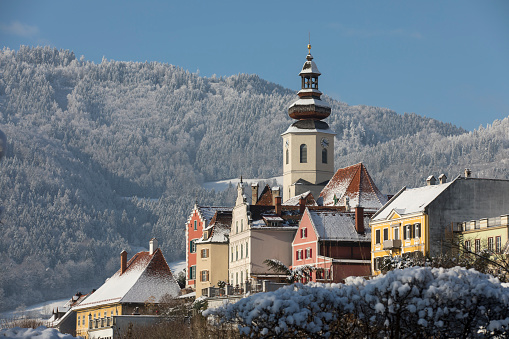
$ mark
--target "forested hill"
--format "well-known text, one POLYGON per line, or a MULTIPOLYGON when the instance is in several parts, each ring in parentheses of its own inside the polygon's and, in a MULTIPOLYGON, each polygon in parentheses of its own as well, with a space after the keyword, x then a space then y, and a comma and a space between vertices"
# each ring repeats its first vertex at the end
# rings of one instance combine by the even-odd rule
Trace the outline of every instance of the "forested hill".
MULTIPOLYGON (((183 225, 196 199, 201 204, 231 204, 235 195, 232 190, 221 193, 207 192, 201 188, 201 182, 238 177, 269 177, 282 174, 282 145, 280 135, 291 124, 286 108, 296 98, 296 92, 266 81, 255 75, 242 74, 224 78, 205 78, 168 64, 106 61, 96 64, 77 57, 72 52, 43 47, 21 47, 18 52, 7 49, 0 51, 0 127, 8 137, 7 155, 0 164, 0 200, 5 209, 0 226, 0 256, 4 268, 0 278, 0 309, 74 293, 78 289, 96 287, 117 268, 120 250, 141 246, 146 247, 151 236, 158 237, 168 261, 183 257, 185 246, 183 225)), ((478 175, 508 178, 509 120, 497 121, 487 128, 469 132, 455 126, 413 114, 400 115, 388 109, 363 106, 352 106, 326 98, 333 110, 328 122, 337 133, 335 168, 363 161, 383 193, 395 193, 402 185, 419 186, 429 174, 455 176, 467 166, 478 175)), ((296 76, 296 88, 301 83, 296 76)))

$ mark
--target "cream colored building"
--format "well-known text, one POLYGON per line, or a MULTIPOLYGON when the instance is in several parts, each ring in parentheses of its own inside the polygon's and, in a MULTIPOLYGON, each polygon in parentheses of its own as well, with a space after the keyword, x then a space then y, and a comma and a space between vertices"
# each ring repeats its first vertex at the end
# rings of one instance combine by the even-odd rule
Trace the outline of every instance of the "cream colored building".
POLYGON ((197 254, 196 267, 197 274, 196 285, 196 296, 197 298, 203 295, 203 290, 209 287, 218 287, 219 281, 228 282, 228 260, 224 260, 228 257, 229 241, 229 234, 231 225, 232 215, 232 211, 217 211, 211 220, 209 226, 203 230, 203 237, 196 242, 196 250, 197 254))
POLYGON ((302 84, 301 89, 298 93, 299 99, 289 106, 288 113, 290 117, 297 120, 282 134, 283 142, 283 201, 310 190, 314 197, 318 197, 321 191, 334 174, 334 141, 335 133, 331 130, 326 122, 321 121, 330 115, 331 109, 329 105, 320 99, 322 93, 318 90, 318 77, 321 75, 310 53, 311 46, 309 44, 309 53, 300 74, 302 84))

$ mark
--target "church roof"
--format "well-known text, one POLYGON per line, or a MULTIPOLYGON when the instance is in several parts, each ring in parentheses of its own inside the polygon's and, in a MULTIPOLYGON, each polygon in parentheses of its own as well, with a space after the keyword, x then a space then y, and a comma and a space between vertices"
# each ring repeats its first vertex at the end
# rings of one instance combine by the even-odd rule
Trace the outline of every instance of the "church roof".
POLYGON ((383 206, 387 201, 387 197, 380 192, 371 178, 365 166, 361 163, 341 169, 338 169, 327 185, 323 189, 320 194, 323 206, 340 205, 345 205, 344 198, 349 197, 349 205, 352 207, 360 206, 368 210, 377 210, 383 206))
POLYGON ((173 296, 178 296, 180 292, 179 286, 175 280, 169 267, 160 249, 158 247, 152 255, 147 251, 138 252, 131 258, 127 264, 126 270, 122 274, 120 269, 97 290, 76 307, 77 310, 97 306, 115 303, 144 303, 149 301, 157 303, 166 294, 173 296))

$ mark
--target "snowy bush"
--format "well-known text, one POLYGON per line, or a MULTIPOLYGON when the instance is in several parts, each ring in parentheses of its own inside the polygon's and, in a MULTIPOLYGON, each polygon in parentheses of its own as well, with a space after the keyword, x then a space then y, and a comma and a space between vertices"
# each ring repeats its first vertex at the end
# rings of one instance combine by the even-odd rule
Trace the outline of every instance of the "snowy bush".
POLYGON ((252 337, 320 337, 417 338, 454 338, 503 337, 509 334, 509 289, 503 287, 497 279, 479 272, 458 267, 449 269, 421 267, 413 267, 400 270, 394 270, 370 280, 359 278, 348 278, 345 284, 294 284, 273 292, 256 294, 241 300, 235 304, 230 304, 214 310, 208 310, 203 314, 216 316, 220 321, 238 324, 241 334, 252 337))

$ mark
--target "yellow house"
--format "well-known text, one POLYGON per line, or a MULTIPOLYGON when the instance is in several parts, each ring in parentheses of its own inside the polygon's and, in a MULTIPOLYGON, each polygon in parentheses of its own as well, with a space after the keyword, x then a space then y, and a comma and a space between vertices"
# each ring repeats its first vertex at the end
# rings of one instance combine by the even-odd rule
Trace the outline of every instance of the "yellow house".
POLYGON ((197 255, 196 264, 197 279, 196 280, 196 298, 205 295, 210 297, 214 296, 207 288, 217 286, 219 281, 228 282, 228 260, 229 234, 231 226, 232 216, 232 211, 217 211, 211 220, 208 227, 203 230, 203 236, 196 243, 196 251, 197 255))
POLYGON ((76 335, 89 339, 97 338, 112 339, 129 323, 146 323, 155 320, 153 315, 157 315, 157 304, 164 295, 176 296, 180 295, 180 289, 172 274, 170 269, 161 251, 157 246, 157 240, 153 238, 150 242, 150 250, 136 253, 127 263, 127 252, 122 251, 120 269, 98 289, 90 295, 74 309, 77 318, 76 325, 76 335))
MULTIPOLYGON (((384 257, 407 255, 416 252, 433 256, 449 252, 452 248, 453 231, 457 230, 457 225, 466 220, 476 220, 489 215, 501 215, 507 212, 509 204, 509 180, 478 178, 472 178, 470 170, 466 169, 464 177, 458 176, 449 183, 445 175, 440 175, 438 184, 433 176, 427 177, 427 186, 411 189, 404 187, 373 216, 370 223, 372 230, 371 252, 372 266, 372 271, 375 275, 380 273, 380 265, 384 257)), ((489 231, 487 218, 483 227, 486 229, 487 245, 492 237, 496 247, 497 235, 502 243, 507 237, 507 230, 505 236, 494 234, 503 231, 494 227, 489 231)), ((477 230, 466 230, 464 236, 469 239, 472 237, 475 247, 475 239, 481 239, 477 230)))
POLYGON ((460 243, 466 251, 471 251, 477 253, 483 250, 487 250, 491 253, 501 253, 505 251, 509 238, 509 215, 503 215, 498 217, 486 218, 475 220, 466 221, 458 224, 458 229, 456 232, 460 243))

